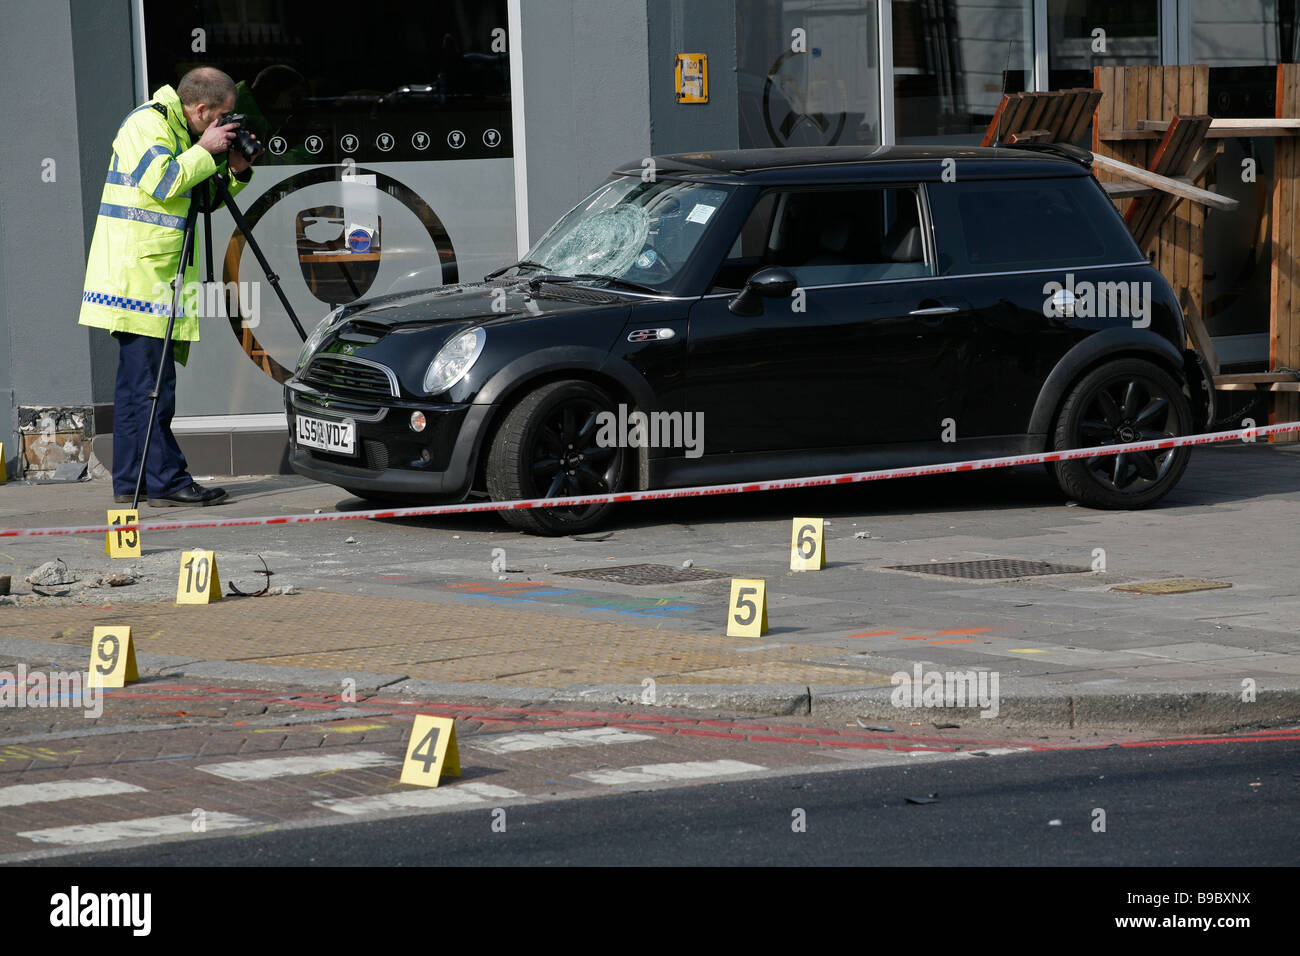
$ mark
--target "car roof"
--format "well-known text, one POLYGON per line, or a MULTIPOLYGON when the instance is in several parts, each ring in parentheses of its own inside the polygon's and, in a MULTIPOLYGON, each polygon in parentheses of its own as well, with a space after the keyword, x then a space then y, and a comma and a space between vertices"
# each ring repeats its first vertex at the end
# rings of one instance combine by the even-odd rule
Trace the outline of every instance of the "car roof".
MULTIPOLYGON (((676 180, 739 184, 793 184, 874 181, 939 180, 946 169, 958 180, 1016 179, 1090 175, 1090 168, 1082 162, 1034 149, 939 146, 835 146, 718 150, 652 156, 656 175, 676 180)), ((643 176, 648 166, 643 159, 616 169, 615 174, 643 176)))

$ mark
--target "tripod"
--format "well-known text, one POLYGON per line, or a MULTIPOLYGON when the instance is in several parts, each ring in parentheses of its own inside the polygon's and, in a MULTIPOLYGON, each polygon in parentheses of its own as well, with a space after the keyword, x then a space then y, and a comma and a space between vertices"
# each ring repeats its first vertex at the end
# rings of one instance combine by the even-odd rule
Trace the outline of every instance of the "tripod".
POLYGON ((307 335, 280 285, 280 279, 273 271, 253 236, 244 217, 229 192, 227 179, 218 172, 209 181, 212 185, 210 195, 205 188, 207 181, 194 187, 185 223, 183 244, 176 276, 172 282, 173 296, 163 348, 154 387, 150 395, 151 405, 131 509, 137 511, 166 364, 171 350, 175 318, 179 312, 186 269, 192 261, 199 211, 204 216, 206 284, 214 282, 214 263, 212 250, 211 211, 222 201, 230 213, 238 231, 242 233, 300 337, 305 341, 307 335))

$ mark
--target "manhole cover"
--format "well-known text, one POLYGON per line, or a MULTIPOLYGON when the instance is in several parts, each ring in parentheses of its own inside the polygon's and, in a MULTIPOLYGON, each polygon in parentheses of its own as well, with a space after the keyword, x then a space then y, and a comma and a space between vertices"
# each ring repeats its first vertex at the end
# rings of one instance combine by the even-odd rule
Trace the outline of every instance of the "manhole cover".
POLYGON ((989 559, 972 561, 922 564, 890 567, 885 569, 914 573, 938 575, 977 580, 1008 579, 1040 575, 1077 573, 1089 573, 1091 568, 1053 564, 1045 562, 1007 559, 989 559))
POLYGON ((636 586, 670 584, 729 577, 729 574, 705 569, 684 568, 652 564, 637 564, 625 566, 584 569, 562 572, 555 572, 555 576, 569 576, 636 586))
POLYGON ((1112 590, 1146 594, 1178 594, 1206 590, 1228 588, 1232 587, 1231 583, 1221 582, 1199 579, 1177 579, 1171 580, 1138 583, 1115 586, 1112 590))

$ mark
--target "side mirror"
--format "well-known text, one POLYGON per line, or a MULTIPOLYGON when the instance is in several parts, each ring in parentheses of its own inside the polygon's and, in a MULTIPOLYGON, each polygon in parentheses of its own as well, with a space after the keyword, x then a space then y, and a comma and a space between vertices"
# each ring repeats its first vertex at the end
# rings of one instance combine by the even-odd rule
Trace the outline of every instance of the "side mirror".
POLYGON ((758 271, 747 280, 745 288, 727 304, 731 313, 742 316, 754 316, 763 313, 762 300, 766 298, 782 298, 789 297, 797 287, 797 279, 789 270, 781 267, 770 267, 758 271))

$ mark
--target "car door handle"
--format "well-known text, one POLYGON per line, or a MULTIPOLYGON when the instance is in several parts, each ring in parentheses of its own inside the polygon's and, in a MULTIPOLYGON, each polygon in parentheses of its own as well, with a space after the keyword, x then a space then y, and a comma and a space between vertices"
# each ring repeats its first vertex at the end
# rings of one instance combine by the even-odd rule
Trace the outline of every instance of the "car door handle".
POLYGON ((911 310, 908 314, 912 316, 935 316, 953 313, 960 311, 959 307, 955 306, 939 306, 935 307, 925 308, 911 310))

